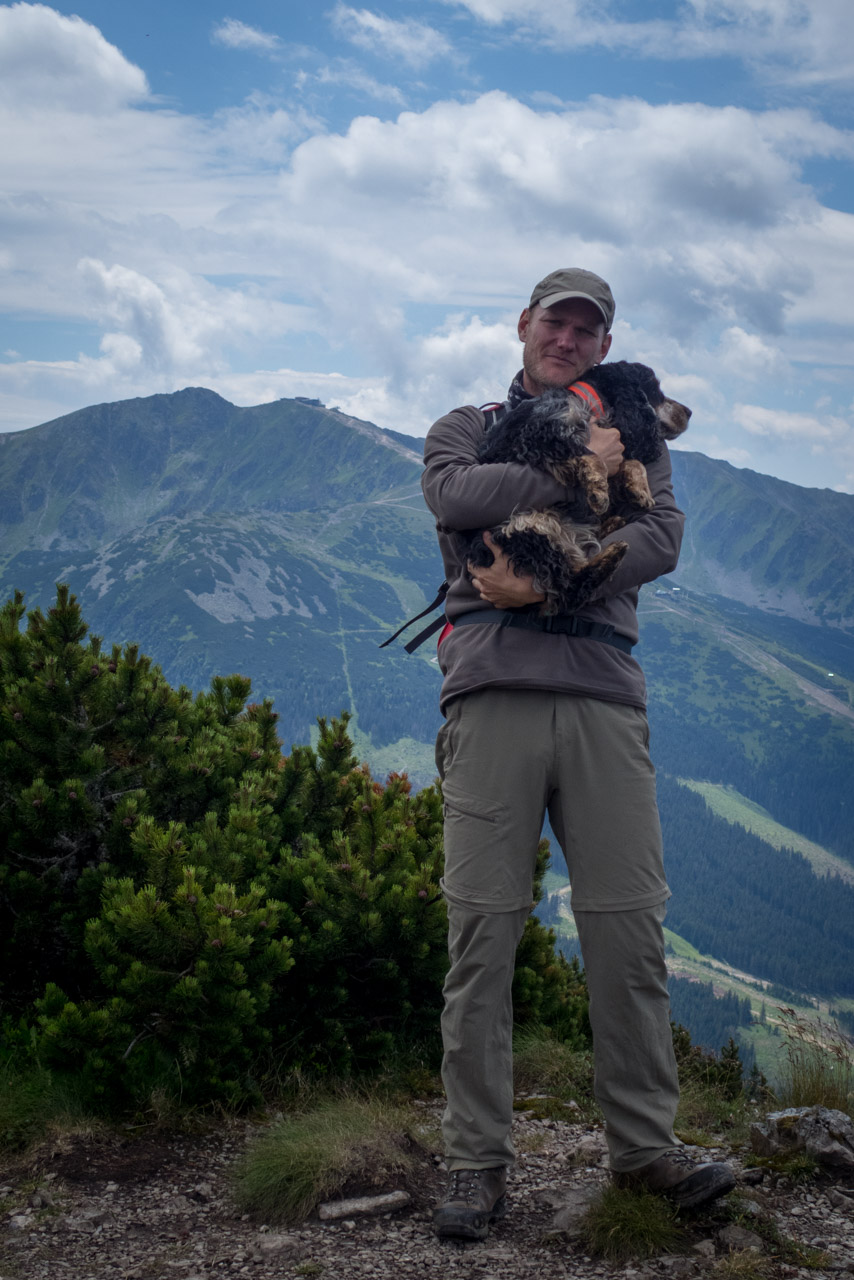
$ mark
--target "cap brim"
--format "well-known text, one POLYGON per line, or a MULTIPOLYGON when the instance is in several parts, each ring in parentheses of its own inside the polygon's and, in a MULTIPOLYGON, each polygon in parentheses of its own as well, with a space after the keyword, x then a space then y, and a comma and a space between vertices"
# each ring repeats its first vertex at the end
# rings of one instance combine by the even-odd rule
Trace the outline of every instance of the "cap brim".
POLYGON ((599 302, 588 294, 580 291, 563 291, 548 295, 538 300, 540 306, 544 308, 548 308, 557 303, 568 299, 577 298, 583 299, 593 304, 600 313, 607 329, 609 325, 609 318, 599 302))

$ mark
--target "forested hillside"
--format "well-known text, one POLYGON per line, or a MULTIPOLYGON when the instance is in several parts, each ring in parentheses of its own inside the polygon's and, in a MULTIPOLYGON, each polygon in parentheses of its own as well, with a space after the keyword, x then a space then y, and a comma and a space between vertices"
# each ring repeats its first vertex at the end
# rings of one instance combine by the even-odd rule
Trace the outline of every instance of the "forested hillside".
POLYGON ((785 824, 854 862, 854 841, 850 796, 854 743, 854 712, 852 708, 854 642, 841 632, 834 633, 833 643, 840 661, 832 669, 821 662, 825 633, 817 627, 801 627, 797 636, 783 634, 774 640, 760 634, 774 624, 758 611, 683 590, 677 594, 647 587, 642 594, 640 659, 647 676, 653 755, 661 771, 733 785, 785 824))
POLYGON ((667 775, 659 777, 659 793, 668 880, 674 894, 668 906, 667 924, 703 953, 711 954, 748 973, 800 990, 832 996, 854 996, 854 888, 835 877, 817 877, 801 855, 772 849, 755 836, 718 818, 700 797, 667 775))
MULTIPOLYGON (((684 978, 672 976, 667 982, 670 995, 672 1020, 690 1029, 693 1042, 710 1051, 716 1052, 732 1038, 736 1039, 739 1028, 751 1025, 752 1019, 750 1000, 726 993, 717 997, 711 984, 692 981, 684 978)), ((746 1061, 743 1051, 742 1060, 749 1071, 752 1062, 746 1061)))

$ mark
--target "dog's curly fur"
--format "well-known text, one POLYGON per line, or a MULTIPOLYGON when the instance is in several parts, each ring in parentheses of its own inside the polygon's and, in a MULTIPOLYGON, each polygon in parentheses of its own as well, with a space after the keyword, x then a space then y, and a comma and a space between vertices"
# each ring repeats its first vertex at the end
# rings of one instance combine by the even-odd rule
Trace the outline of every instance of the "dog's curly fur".
MULTIPOLYGON (((617 427, 624 445, 624 460, 616 475, 608 479, 605 463, 588 450, 591 406, 569 390, 554 390, 522 403, 496 422, 486 435, 479 451, 480 462, 519 462, 547 472, 577 495, 574 501, 544 510, 517 512, 490 532, 518 575, 533 577, 538 588, 546 594, 539 613, 549 615, 574 612, 588 602, 614 572, 629 548, 626 542, 613 542, 602 549, 599 539, 627 522, 618 509, 645 510, 655 506, 644 467, 659 457, 665 441, 676 437, 686 429, 691 410, 664 396, 652 368, 622 361, 598 366, 582 379, 598 392, 608 411, 602 425, 617 427)), ((467 561, 474 567, 491 565, 494 557, 479 532, 468 536, 467 561)))

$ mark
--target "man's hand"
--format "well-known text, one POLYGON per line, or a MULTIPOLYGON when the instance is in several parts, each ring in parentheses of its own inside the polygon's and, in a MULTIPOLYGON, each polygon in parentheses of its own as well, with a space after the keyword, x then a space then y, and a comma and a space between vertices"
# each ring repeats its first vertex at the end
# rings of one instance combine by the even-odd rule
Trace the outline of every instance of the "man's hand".
POLYGON ((542 601, 545 597, 544 593, 535 588, 533 578, 527 576, 521 577, 515 574, 507 558, 495 542, 489 531, 484 531, 483 536, 485 542, 494 555, 493 564, 484 568, 467 565, 474 585, 481 597, 498 609, 508 609, 542 601))
POLYGON ((602 428, 595 420, 591 419, 589 431, 590 435, 588 449, 599 457, 606 465, 608 477, 614 475, 619 468, 623 460, 624 447, 619 432, 616 428, 602 428))

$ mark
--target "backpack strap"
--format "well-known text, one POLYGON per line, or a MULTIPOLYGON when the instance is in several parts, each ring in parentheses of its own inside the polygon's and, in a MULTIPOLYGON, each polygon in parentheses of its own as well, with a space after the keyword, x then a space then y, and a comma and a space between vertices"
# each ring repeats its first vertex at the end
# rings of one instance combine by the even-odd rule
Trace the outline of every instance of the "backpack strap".
MULTIPOLYGON (((403 624, 393 635, 379 645, 380 648, 387 647, 412 624, 443 605, 449 588, 448 581, 443 581, 438 590, 436 597, 426 608, 403 624)), ((434 619, 425 629, 404 646, 406 651, 410 653, 445 624, 446 620, 443 613, 438 619, 434 619)))
POLYGON ((465 613, 455 618, 452 625, 490 624, 502 627, 521 628, 546 633, 593 639, 630 653, 635 643, 630 637, 617 631, 612 624, 598 622, 580 615, 555 615, 545 616, 529 613, 495 609, 483 609, 465 613))
POLYGON ((510 404, 506 401, 501 403, 495 402, 490 403, 480 406, 480 410, 484 417, 485 430, 488 431, 502 418, 509 412, 510 404))

